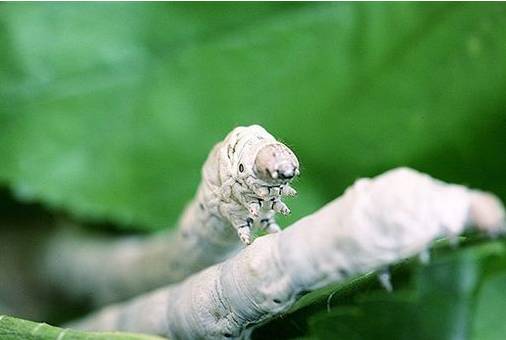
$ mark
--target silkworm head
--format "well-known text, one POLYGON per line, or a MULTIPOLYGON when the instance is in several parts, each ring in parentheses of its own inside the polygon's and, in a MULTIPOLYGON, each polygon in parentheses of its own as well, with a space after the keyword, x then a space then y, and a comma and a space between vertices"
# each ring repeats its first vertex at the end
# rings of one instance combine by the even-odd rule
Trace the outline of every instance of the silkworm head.
POLYGON ((277 142, 276 143, 268 144, 262 147, 258 152, 256 156, 254 170, 257 177, 265 182, 278 184, 279 183, 286 183, 290 181, 299 174, 299 163, 295 155, 288 147, 281 143, 277 142))

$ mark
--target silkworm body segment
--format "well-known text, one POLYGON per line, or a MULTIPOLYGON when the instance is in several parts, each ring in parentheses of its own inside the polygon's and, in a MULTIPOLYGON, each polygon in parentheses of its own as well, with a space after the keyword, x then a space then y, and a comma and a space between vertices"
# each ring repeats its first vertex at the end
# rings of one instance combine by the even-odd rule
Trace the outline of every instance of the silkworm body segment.
POLYGON ((280 200, 284 196, 292 196, 297 193, 289 184, 300 173, 298 160, 294 153, 286 146, 277 140, 263 128, 257 125, 235 128, 224 140, 216 145, 210 154, 203 168, 202 175, 202 180, 197 197, 202 228, 208 228, 219 233, 226 233, 233 227, 244 244, 251 244, 251 232, 253 228, 260 228, 270 233, 277 232, 281 229, 276 223, 274 217, 276 213, 289 214, 291 210, 280 200))

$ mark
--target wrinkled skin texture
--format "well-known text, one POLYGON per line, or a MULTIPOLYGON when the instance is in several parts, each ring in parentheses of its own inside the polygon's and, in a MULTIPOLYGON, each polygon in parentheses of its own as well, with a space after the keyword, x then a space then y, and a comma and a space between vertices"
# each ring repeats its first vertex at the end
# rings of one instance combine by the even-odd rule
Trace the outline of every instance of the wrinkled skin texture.
POLYGON ((235 129, 221 142, 215 146, 203 168, 203 179, 198 195, 198 203, 203 215, 210 221, 214 221, 211 229, 218 229, 220 222, 225 229, 231 226, 236 230, 239 237, 244 244, 251 244, 251 228, 260 228, 270 233, 279 232, 280 228, 276 223, 274 217, 276 213, 289 214, 291 210, 280 200, 284 196, 292 196, 296 194, 295 190, 290 187, 290 183, 299 173, 299 163, 294 153, 286 146, 278 141, 264 129, 256 124, 248 127, 239 127, 235 129))
POLYGON ((121 330, 165 335, 171 339, 242 339, 248 338, 254 326, 280 315, 292 307, 302 294, 362 274, 377 270, 422 252, 429 248, 434 240, 441 237, 455 238, 471 227, 495 235, 506 231, 505 209, 499 199, 492 194, 458 185, 445 183, 411 169, 397 168, 376 177, 357 180, 343 195, 279 233, 264 236, 232 257, 191 276, 183 282, 166 287, 124 303, 111 306, 92 315, 72 326, 84 329, 105 330, 121 330))
POLYGON ((274 219, 275 212, 289 213, 288 208, 281 201, 282 196, 296 194, 288 184, 298 173, 299 165, 296 157, 287 147, 277 141, 260 126, 237 127, 213 148, 202 170, 202 179, 196 194, 184 210, 179 220, 177 228, 148 237, 135 237, 119 238, 115 241, 82 231, 74 226, 66 225, 49 239, 40 256, 38 267, 42 277, 47 278, 49 284, 72 296, 88 298, 92 297, 95 304, 100 305, 126 299, 163 285, 180 281, 192 274, 226 259, 239 250, 243 245, 251 242, 251 227, 265 228, 268 233, 278 232, 279 228, 274 219))

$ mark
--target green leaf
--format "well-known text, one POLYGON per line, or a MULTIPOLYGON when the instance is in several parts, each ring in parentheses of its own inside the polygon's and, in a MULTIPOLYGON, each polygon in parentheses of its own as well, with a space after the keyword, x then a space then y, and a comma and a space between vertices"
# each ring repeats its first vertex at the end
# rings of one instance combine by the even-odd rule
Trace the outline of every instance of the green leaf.
POLYGON ((506 140, 503 135, 506 118, 504 113, 506 82, 506 6, 492 3, 450 4, 385 3, 233 4, 158 4, 150 3, 58 4, 8 3, 0 6, 0 107, 0 180, 8 185, 20 199, 39 201, 90 219, 107 220, 136 228, 155 229, 174 224, 183 206, 197 187, 200 168, 211 147, 236 125, 259 123, 294 147, 304 167, 292 220, 309 213, 338 194, 357 177, 376 174, 393 166, 410 165, 444 179, 493 190, 506 198, 505 158, 506 140))
POLYGON ((4 340, 17 340, 21 339, 28 340, 53 340, 57 339, 76 340, 160 340, 165 339, 160 337, 129 333, 115 332, 85 332, 68 329, 64 329, 52 326, 45 323, 38 323, 3 315, 0 315, 0 338, 4 340))
POLYGON ((471 339, 478 340, 503 340, 506 333, 506 324, 504 321, 504 311, 506 307, 506 292, 504 288, 506 287, 506 270, 495 274, 486 281, 481 289, 477 299, 473 331, 471 339))

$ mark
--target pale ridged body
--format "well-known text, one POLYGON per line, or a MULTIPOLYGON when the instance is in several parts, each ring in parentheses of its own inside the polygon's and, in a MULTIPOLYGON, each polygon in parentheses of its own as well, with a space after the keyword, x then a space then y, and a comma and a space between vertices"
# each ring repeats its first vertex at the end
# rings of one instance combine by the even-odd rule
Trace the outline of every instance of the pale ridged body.
POLYGON ((239 127, 235 129, 221 142, 215 145, 204 165, 202 171, 202 179, 195 198, 190 204, 181 222, 181 226, 186 234, 196 233, 200 235, 210 233, 209 238, 221 242, 229 242, 234 235, 232 228, 236 229, 244 243, 250 244, 250 229, 256 227, 265 229, 269 232, 279 231, 279 227, 275 223, 274 216, 276 211, 289 212, 281 200, 282 195, 294 193, 288 184, 291 178, 283 180, 267 178, 262 179, 258 177, 256 166, 257 155, 262 148, 268 147, 273 149, 272 160, 272 167, 276 167, 277 162, 293 161, 294 167, 298 172, 298 161, 288 148, 279 142, 263 128, 257 125, 246 127, 239 127))

